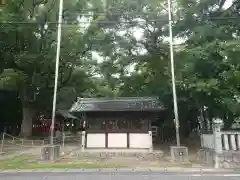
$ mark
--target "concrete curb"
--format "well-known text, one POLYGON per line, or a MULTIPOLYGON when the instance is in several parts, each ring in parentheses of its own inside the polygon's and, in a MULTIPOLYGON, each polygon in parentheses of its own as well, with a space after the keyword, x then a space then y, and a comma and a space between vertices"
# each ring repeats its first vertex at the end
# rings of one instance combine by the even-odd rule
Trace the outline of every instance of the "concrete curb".
POLYGON ((165 167, 167 168, 111 168, 91 169, 22 169, 6 170, 2 169, 0 170, 0 174, 5 173, 81 173, 107 173, 150 173, 148 172, 157 173, 205 173, 239 173, 240 175, 240 169, 220 169, 194 168, 169 168, 165 167))

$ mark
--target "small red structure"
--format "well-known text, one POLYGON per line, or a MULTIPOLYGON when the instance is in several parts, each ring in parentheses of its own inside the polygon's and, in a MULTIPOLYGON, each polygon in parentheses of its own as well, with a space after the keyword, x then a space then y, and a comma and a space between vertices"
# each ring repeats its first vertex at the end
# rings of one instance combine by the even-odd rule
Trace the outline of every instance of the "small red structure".
MULTIPOLYGON (((33 125, 33 134, 35 134, 43 136, 48 136, 50 132, 52 120, 49 118, 42 118, 39 120, 34 124, 33 125)), ((55 130, 60 127, 61 127, 61 126, 60 122, 56 119, 56 122, 54 128, 55 130)))

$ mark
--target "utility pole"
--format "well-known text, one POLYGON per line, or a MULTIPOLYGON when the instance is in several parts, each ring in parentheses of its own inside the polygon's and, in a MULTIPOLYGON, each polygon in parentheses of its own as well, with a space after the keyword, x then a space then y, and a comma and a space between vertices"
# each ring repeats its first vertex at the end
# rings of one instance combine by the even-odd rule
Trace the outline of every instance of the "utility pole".
POLYGON ((168 0, 168 5, 169 27, 169 36, 170 50, 171 68, 172 84, 173 98, 174 108, 175 122, 176 136, 177 146, 180 146, 180 142, 179 127, 179 118, 178 111, 177 96, 176 92, 175 77, 174 62, 173 45, 172 25, 172 5, 171 0, 168 0))
POLYGON ((50 144, 53 145, 54 131, 55 122, 56 106, 57 93, 58 83, 59 65, 60 52, 61 38, 62 19, 63 7, 63 0, 59 0, 59 14, 58 21, 57 38, 57 49, 56 54, 55 71, 55 76, 54 89, 53 100, 52 117, 51 131, 50 138, 51 136, 50 144))

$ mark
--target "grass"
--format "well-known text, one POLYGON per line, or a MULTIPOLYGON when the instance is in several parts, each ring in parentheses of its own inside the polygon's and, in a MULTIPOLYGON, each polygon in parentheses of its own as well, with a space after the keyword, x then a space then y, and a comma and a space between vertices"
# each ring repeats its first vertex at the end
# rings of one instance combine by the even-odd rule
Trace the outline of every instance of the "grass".
POLYGON ((20 155, 18 156, 13 158, 9 158, 2 160, 0 160, 0 169, 34 169, 63 169, 84 168, 90 169, 97 168, 124 168, 128 167, 133 168, 137 166, 138 167, 183 167, 188 168, 198 165, 191 161, 189 162, 181 162, 183 163, 172 162, 168 160, 156 161, 137 161, 133 159, 116 158, 105 160, 89 160, 85 159, 80 160, 76 159, 64 159, 60 160, 57 162, 41 161, 37 161, 35 156, 33 157, 25 155, 20 155))
POLYGON ((77 161, 75 162, 47 162, 35 161, 31 158, 27 156, 20 156, 16 157, 3 160, 0 160, 0 169, 46 169, 55 168, 59 169, 63 168, 65 169, 70 168, 68 169, 75 168, 114 168, 112 167, 120 168, 120 166, 112 164, 111 166, 110 164, 106 165, 104 164, 99 162, 93 163, 77 161))

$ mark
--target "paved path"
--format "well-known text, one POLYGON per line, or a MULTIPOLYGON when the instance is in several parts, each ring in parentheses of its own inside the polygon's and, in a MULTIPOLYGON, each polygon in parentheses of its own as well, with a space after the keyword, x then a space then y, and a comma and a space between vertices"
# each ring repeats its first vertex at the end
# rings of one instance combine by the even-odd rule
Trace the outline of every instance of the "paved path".
POLYGON ((47 172, 17 172, 13 173, 13 172, 0 173, 0 180, 82 180, 139 180, 240 180, 240 171, 232 172, 206 172, 202 173, 190 172, 167 172, 155 170, 156 171, 143 171, 145 170, 139 171, 124 170, 118 171, 108 171, 101 172, 101 170, 97 171, 93 170, 81 170, 81 172, 78 170, 66 170, 66 172, 62 172, 60 169, 59 172, 55 171, 47 172))

